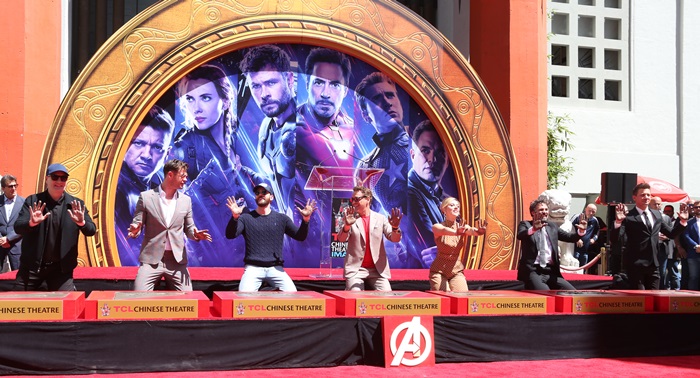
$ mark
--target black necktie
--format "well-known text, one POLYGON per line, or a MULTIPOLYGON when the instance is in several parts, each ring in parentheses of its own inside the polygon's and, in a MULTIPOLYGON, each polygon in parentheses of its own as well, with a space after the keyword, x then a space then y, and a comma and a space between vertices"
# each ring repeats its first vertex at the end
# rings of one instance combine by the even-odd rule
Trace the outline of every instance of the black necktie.
POLYGON ((643 221, 648 229, 651 230, 651 227, 649 219, 645 210, 644 212, 642 212, 643 221))

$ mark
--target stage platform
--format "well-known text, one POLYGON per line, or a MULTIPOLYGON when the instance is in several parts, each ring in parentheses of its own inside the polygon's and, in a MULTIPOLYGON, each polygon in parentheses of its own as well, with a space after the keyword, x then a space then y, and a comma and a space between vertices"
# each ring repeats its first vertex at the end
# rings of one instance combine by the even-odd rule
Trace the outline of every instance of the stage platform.
MULTIPOLYGON (((120 291, 133 290, 133 281, 136 275, 137 267, 78 267, 74 272, 74 278, 77 289, 89 295, 92 290, 108 291, 120 291)), ((211 299, 214 291, 238 291, 238 284, 243 272, 243 268, 215 268, 189 267, 194 290, 202 291, 211 299)), ((486 270, 467 270, 465 274, 470 290, 524 290, 523 284, 517 280, 517 271, 513 270, 490 271, 486 270)), ((345 285, 342 276, 342 269, 332 269, 332 278, 321 278, 313 277, 322 273, 329 273, 315 268, 285 268, 299 291, 344 290, 345 285)), ((430 291, 428 279, 429 271, 425 269, 392 269, 391 285, 394 290, 409 291, 430 291)), ((564 277, 578 290, 597 290, 610 288, 612 281, 611 277, 605 276, 563 273, 564 277)), ((0 291, 8 291, 15 290, 14 283, 16 272, 0 273, 0 291)))
MULTIPOLYGON (((195 319, 154 319, 22 321, 0 322, 3 346, 0 350, 0 374, 10 375, 37 374, 69 374, 192 371, 306 367, 326 367, 344 365, 384 365, 381 316, 328 315, 312 318, 237 319, 219 316, 212 301, 209 314, 195 319)), ((441 314, 433 316, 436 363, 577 358, 700 355, 700 328, 694 326, 699 315, 693 313, 581 314, 548 313, 540 315, 504 315, 482 316, 441 314)), ((131 290, 136 267, 118 268, 78 268, 75 272, 76 286, 82 291, 131 290)), ((202 290, 211 298, 214 292, 231 292, 237 289, 243 270, 239 268, 190 268, 195 290, 202 290)), ((517 290, 522 288, 514 271, 468 271, 466 275, 472 290, 517 290)), ((314 278, 319 269, 287 269, 301 291, 343 290, 342 278, 314 278)), ((427 270, 393 270, 392 286, 395 290, 428 291, 427 270)), ((567 274, 566 278, 579 290, 608 289, 611 283, 610 277, 567 274)), ((0 274, 0 289, 11 290, 15 273, 0 274)))
MULTIPOLYGON (((226 319, 123 321, 0 322, 3 346, 0 350, 0 374, 9 375, 42 374, 69 374, 266 369, 305 367, 328 367, 344 365, 361 365, 384 366, 384 358, 380 318, 361 317, 328 317, 317 319, 296 319, 238 320, 226 319)), ((491 361, 700 355, 700 327, 696 326, 698 314, 613 314, 579 315, 562 314, 521 316, 434 316, 434 348, 436 363, 491 361)), ((590 367, 595 371, 605 367, 590 367)))

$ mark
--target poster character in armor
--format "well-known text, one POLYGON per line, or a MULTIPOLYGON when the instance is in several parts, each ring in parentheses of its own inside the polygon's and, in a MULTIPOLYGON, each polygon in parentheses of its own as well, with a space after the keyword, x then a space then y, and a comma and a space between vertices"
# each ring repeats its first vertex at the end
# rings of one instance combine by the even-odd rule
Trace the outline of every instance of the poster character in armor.
MULTIPOLYGON (((342 108, 343 102, 349 91, 348 87, 351 73, 351 62, 347 56, 337 51, 326 48, 312 48, 306 58, 304 69, 306 83, 307 101, 297 107, 297 127, 297 167, 304 186, 315 166, 338 167, 349 168, 351 173, 354 166, 354 151, 356 140, 353 120, 342 108)), ((318 220, 311 225, 305 247, 320 251, 319 248, 326 248, 326 243, 330 243, 329 232, 333 229, 327 225, 332 224, 332 204, 330 186, 329 190, 319 190, 314 193, 305 192, 307 196, 316 196, 319 205, 318 220)), ((317 265, 319 259, 317 251, 317 265)))
POLYGON ((115 201, 116 236, 121 266, 137 266, 142 237, 135 239, 127 237, 127 233, 140 193, 144 191, 158 187, 162 181, 160 172, 169 148, 174 130, 174 122, 170 114, 155 104, 141 122, 126 152, 119 176, 115 201))
POLYGON ((265 116, 260 124, 257 146, 257 155, 264 175, 271 185, 279 211, 293 217, 294 213, 295 200, 301 205, 304 197, 294 198, 301 195, 296 176, 296 105, 294 89, 295 79, 291 68, 289 55, 277 45, 259 45, 248 50, 239 64, 240 71, 245 77, 245 81, 256 104, 265 116))
POLYGON ((348 91, 351 69, 350 61, 347 56, 337 51, 325 48, 313 48, 305 60, 305 72, 307 80, 308 101, 298 107, 298 116, 299 128, 297 132, 297 140, 304 149, 299 149, 297 156, 299 162, 307 171, 306 178, 312 167, 318 165, 349 167, 353 166, 353 151, 355 139, 354 122, 341 108, 348 91))

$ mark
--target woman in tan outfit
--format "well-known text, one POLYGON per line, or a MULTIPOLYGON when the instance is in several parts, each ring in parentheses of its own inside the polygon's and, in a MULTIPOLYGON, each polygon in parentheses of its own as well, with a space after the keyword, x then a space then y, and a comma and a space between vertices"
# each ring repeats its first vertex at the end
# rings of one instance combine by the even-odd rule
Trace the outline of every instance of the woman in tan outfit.
POLYGON ((462 225, 459 221, 461 207, 459 201, 451 196, 442 201, 440 208, 445 217, 445 221, 433 225, 432 229, 437 248, 437 255, 430 268, 430 282, 431 290, 462 292, 468 291, 466 279, 463 273, 464 268, 463 257, 465 249, 466 235, 485 235, 487 223, 480 220, 476 227, 471 227, 466 224, 462 225))

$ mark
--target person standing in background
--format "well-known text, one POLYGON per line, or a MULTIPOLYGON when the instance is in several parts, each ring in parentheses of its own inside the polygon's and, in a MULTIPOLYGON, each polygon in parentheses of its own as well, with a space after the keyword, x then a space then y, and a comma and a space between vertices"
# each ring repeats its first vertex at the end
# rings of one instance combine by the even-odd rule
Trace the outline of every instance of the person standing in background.
POLYGON ((686 264, 682 267, 685 275, 687 270, 688 282, 688 290, 700 290, 700 210, 700 201, 695 201, 692 206, 695 216, 689 220, 685 231, 682 235, 681 240, 686 253, 686 264))
MULTIPOLYGON (((678 252, 681 267, 680 282, 680 286, 681 290, 688 290, 688 271, 687 252, 683 245, 682 238, 682 234, 674 238, 678 252)), ((689 214, 689 219, 693 219, 696 215, 699 209, 694 208, 694 201, 690 199, 687 203, 688 212, 689 214)))
MULTIPOLYGON (((658 253, 657 257, 659 265, 658 268, 659 269, 660 281, 659 288, 663 290, 667 288, 666 284, 667 274, 666 275, 668 261, 673 258, 674 250, 674 240, 669 238, 663 234, 659 234, 659 238, 658 253)), ((661 212, 662 208, 662 201, 660 197, 655 196, 651 198, 649 206, 650 208, 661 212)), ((661 213, 661 220, 670 227, 673 227, 673 221, 669 216, 664 213, 661 213)))
MULTIPOLYGON (((679 249, 683 247, 679 246, 680 242, 677 236, 673 241, 673 256, 667 260, 666 278, 666 282, 661 285, 671 290, 680 290, 680 260, 679 249)), ((663 213, 669 217, 673 223, 675 221, 675 211, 673 205, 666 205, 664 208, 663 213)), ((689 208, 689 217, 692 218, 692 216, 689 208)))
MULTIPOLYGON (((588 253, 589 247, 597 241, 600 228, 597 218, 595 216, 597 208, 595 204, 591 203, 585 207, 583 215, 587 220, 587 226, 585 234, 576 242, 574 252, 574 257, 578 259, 579 263, 579 267, 583 267, 588 263, 589 259, 588 253)), ((581 218, 581 214, 580 214, 572 219, 572 223, 575 227, 581 218)))
POLYGON ((3 192, 0 196, 0 266, 7 257, 9 261, 10 270, 18 270, 21 252, 22 236, 15 232, 14 225, 23 206, 24 202, 24 198, 18 195, 17 196, 18 186, 16 178, 12 175, 7 174, 0 179, 0 184, 3 192))

